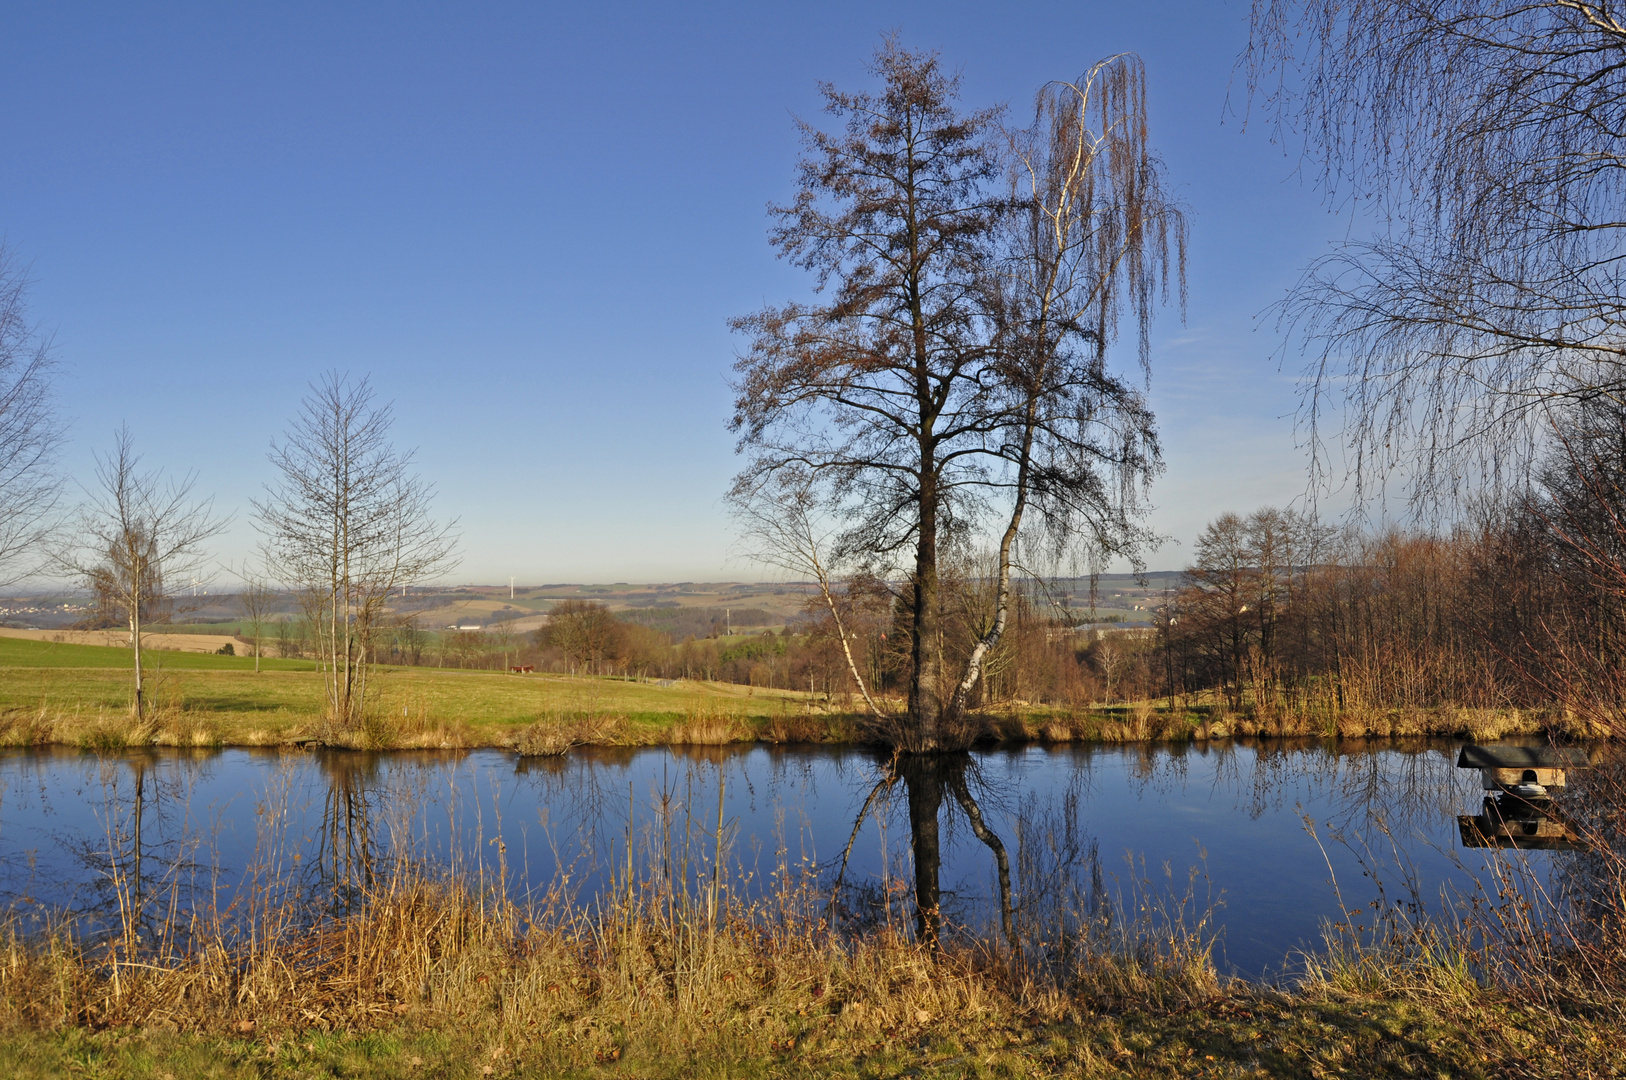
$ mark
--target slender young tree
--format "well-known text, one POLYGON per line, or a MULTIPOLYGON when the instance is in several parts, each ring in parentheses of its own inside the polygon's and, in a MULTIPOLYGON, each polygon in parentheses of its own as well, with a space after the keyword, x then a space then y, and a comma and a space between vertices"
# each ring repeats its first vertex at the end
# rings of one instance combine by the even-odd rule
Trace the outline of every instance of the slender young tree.
POLYGON ((299 590, 317 638, 317 654, 326 675, 329 716, 336 737, 348 738, 362 719, 375 634, 382 627, 386 601, 391 591, 448 573, 456 564, 454 523, 438 523, 431 514, 433 489, 412 470, 412 454, 396 452, 388 437, 393 417, 388 406, 376 404, 369 381, 330 372, 311 387, 281 443, 274 443, 269 457, 281 475, 253 505, 268 564, 279 579, 299 590))
POLYGON ((272 609, 276 591, 262 573, 246 561, 236 573, 242 583, 238 596, 238 606, 243 616, 245 627, 248 631, 254 652, 256 674, 260 671, 260 663, 265 626, 272 609))
POLYGON ((212 500, 194 498, 195 475, 166 481, 159 472, 143 469, 128 427, 117 431, 112 451, 96 460, 95 485, 79 512, 74 546, 63 558, 64 567, 89 586, 103 608, 129 628, 133 659, 133 715, 138 722, 147 717, 142 662, 142 633, 148 623, 162 619, 166 609, 166 580, 196 572, 206 563, 205 543, 228 525, 230 519, 214 516, 212 500))
POLYGON ((877 721, 891 720, 890 711, 877 701, 854 656, 854 636, 844 613, 850 596, 842 597, 830 561, 830 536, 818 523, 825 500, 818 495, 814 479, 804 471, 783 469, 769 487, 758 486, 742 497, 737 492, 731 508, 753 543, 752 557, 800 576, 810 575, 818 585, 821 599, 830 617, 849 677, 856 686, 870 716, 877 721))

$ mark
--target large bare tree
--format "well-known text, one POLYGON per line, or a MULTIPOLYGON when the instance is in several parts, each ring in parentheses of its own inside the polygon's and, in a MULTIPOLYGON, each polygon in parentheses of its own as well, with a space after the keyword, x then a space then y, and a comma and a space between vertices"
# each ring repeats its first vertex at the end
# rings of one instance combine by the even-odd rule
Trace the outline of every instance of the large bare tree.
POLYGON ((88 585, 104 613, 128 627, 133 657, 133 714, 138 722, 147 717, 142 659, 142 633, 147 625, 168 615, 166 581, 198 571, 208 561, 204 545, 230 522, 213 514, 212 500, 194 497, 195 475, 166 480, 159 471, 144 469, 127 427, 117 431, 112 450, 96 460, 95 483, 79 512, 71 546, 62 557, 63 566, 88 585))
POLYGON ((805 124, 798 198, 777 209, 772 241, 782 254, 813 273, 825 302, 774 306, 734 322, 751 343, 739 362, 734 427, 749 461, 730 495, 772 562, 804 568, 819 581, 856 683, 873 715, 884 711, 856 671, 832 583, 835 568, 869 570, 896 581, 909 639, 910 679, 906 712, 878 732, 902 755, 894 765, 907 786, 919 937, 938 939, 939 810, 951 793, 1004 869, 1006 852, 962 782, 964 762, 936 762, 933 755, 966 747, 975 729, 964 720, 971 696, 1008 623, 1017 539, 1025 530, 1061 546, 1083 539, 1104 553, 1134 553, 1149 537, 1140 523, 1141 491, 1161 465, 1152 414, 1134 382, 1110 370, 1109 351, 1125 308, 1141 328, 1141 366, 1147 363, 1146 325, 1173 280, 1183 288, 1185 226, 1148 144, 1144 71, 1134 56, 1111 57, 1077 80, 1041 90, 1032 128, 1008 133, 997 109, 965 112, 957 105, 958 79, 943 71, 935 55, 910 52, 889 39, 875 56, 876 93, 849 93, 824 85, 828 113, 845 121, 836 134, 805 124), (996 604, 962 671, 948 672, 940 562, 952 544, 977 544, 991 530, 998 545, 996 604))
POLYGON ((329 717, 335 738, 348 738, 361 723, 376 633, 383 627, 386 601, 391 591, 445 574, 456 565, 455 523, 438 523, 431 512, 434 489, 414 472, 411 454, 397 451, 390 441, 391 409, 377 403, 369 381, 330 372, 312 385, 281 443, 274 443, 269 457, 280 475, 253 504, 269 567, 282 582, 299 590, 317 638, 317 654, 326 674, 329 717))
POLYGON ((1105 553, 1134 553, 1149 537, 1140 524, 1141 491, 1161 465, 1152 414, 1135 382, 1111 370, 1108 353, 1125 309, 1141 329, 1141 364, 1147 363, 1146 328, 1172 280, 1183 287, 1185 225, 1148 143, 1143 68, 1132 55, 1104 60, 1075 82, 1053 84, 1040 92, 1032 128, 1006 133, 997 110, 963 113, 956 104, 957 84, 932 55, 908 52, 889 40, 873 62, 881 91, 854 95, 824 86, 827 110, 847 123, 838 135, 802 125, 806 145, 797 200, 776 210, 775 246, 815 274, 829 301, 771 308, 735 321, 751 342, 740 362, 734 427, 750 460, 732 491, 736 502, 764 506, 747 520, 786 522, 777 546, 828 583, 829 567, 809 559, 808 517, 783 518, 786 507, 801 515, 809 492, 843 530, 829 546, 829 565, 867 560, 884 572, 901 569, 912 665, 906 723, 891 734, 901 749, 926 753, 964 743, 963 713, 1008 620, 1012 559, 1028 513, 1038 512, 1031 533, 1065 545, 1082 537, 1105 553), (981 630, 964 671, 945 672, 939 560, 946 542, 975 540, 990 522, 997 538, 999 587, 994 619, 981 630))
POLYGON ((796 200, 776 209, 772 241, 782 254, 813 273, 827 301, 767 308, 733 323, 751 342, 739 364, 733 425, 751 462, 735 483, 735 497, 766 487, 786 468, 812 470, 824 490, 838 495, 834 509, 847 525, 840 549, 889 561, 906 551, 911 669, 905 746, 912 751, 938 750, 944 689, 938 561, 942 538, 969 523, 960 490, 984 476, 972 459, 989 432, 980 375, 992 356, 979 329, 978 290, 1001 214, 1002 198, 994 183, 1001 173, 995 110, 965 113, 957 105, 958 78, 943 71, 935 56, 909 52, 890 39, 878 53, 871 69, 882 85, 877 93, 848 93, 824 84, 826 111, 846 122, 836 134, 801 123, 805 147, 796 200))
POLYGON ((1308 358, 1302 413, 1318 482, 1337 478, 1335 444, 1342 443, 1348 477, 1362 501, 1381 494, 1387 477, 1404 474, 1414 509, 1448 510, 1472 493, 1521 481, 1559 413, 1572 403, 1626 396, 1626 307, 1621 286, 1626 239, 1626 27, 1617 3, 1585 0, 1254 0, 1252 40, 1243 65, 1250 95, 1290 143, 1301 143, 1328 194, 1377 226, 1312 265, 1282 308, 1287 324, 1308 358))
POLYGON ((29 320, 26 307, 28 279, 14 254, 0 244, 0 584, 9 584, 37 569, 44 560, 44 544, 58 500, 60 481, 52 466, 63 434, 60 419, 52 405, 51 380, 54 365, 49 341, 29 320))

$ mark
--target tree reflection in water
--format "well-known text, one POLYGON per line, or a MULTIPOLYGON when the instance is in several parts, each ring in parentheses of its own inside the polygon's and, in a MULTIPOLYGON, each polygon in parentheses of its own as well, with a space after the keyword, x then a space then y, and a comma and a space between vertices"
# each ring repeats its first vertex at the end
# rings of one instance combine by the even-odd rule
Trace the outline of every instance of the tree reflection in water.
MULTIPOLYGON (((1215 877, 1232 894, 1276 904, 1282 897, 1235 878, 1230 858, 1255 859, 1260 844, 1291 844, 1301 810, 1353 838, 1393 833, 1398 847, 1425 859, 1424 892, 1433 897, 1443 882, 1440 827, 1479 794, 1474 779, 1454 768, 1455 743, 1262 740, 1130 747, 1078 746, 893 757, 836 748, 593 749, 559 757, 517 759, 498 754, 141 751, 95 759, 57 750, 5 757, 0 892, 91 917, 83 925, 148 941, 213 911, 233 920, 273 905, 307 924, 350 911, 389 881, 397 860, 494 885, 501 834, 514 858, 502 886, 520 903, 567 876, 574 902, 590 905, 626 866, 626 844, 655 849, 663 810, 679 827, 717 831, 719 794, 726 773, 728 836, 740 839, 720 872, 757 898, 773 889, 781 852, 833 929, 860 934, 882 922, 928 945, 965 933, 998 943, 1030 964, 1056 963, 1087 934, 1105 932, 1113 911, 1140 910, 1119 893, 1152 882, 1175 908, 1184 897, 1186 856, 1169 837, 1200 835, 1227 847, 1215 877), (1094 833, 1154 860, 1151 875, 1112 866, 1106 893, 1094 833), (1176 865, 1168 883, 1154 868, 1166 858, 1176 865)), ((1297 945, 1311 912, 1338 918, 1314 842, 1306 838, 1288 870, 1298 920, 1282 949, 1297 945)), ((1286 932, 1252 909, 1233 906, 1226 921, 1248 929, 1256 953, 1286 932)), ((1572 887, 1577 898, 1600 874, 1589 870, 1572 887)), ((1203 919, 1201 877, 1188 915, 1203 919)), ((1452 886, 1471 888, 1477 861, 1452 886)))
MULTIPOLYGON (((998 901, 1002 929, 1008 942, 1016 946, 1010 860, 1002 839, 989 825, 967 779, 976 775, 975 761, 968 752, 897 755, 881 766, 881 775, 872 785, 854 821, 847 842, 833 869, 832 912, 841 911, 841 897, 851 853, 867 818, 880 812, 901 782, 908 813, 914 881, 914 929, 917 940, 935 948, 942 938, 942 819, 946 796, 964 814, 974 836, 991 851, 996 868, 998 901)), ((877 898, 871 896, 867 902, 874 907, 877 898)))
POLYGON ((376 820, 382 808, 373 790, 379 776, 377 755, 338 751, 317 754, 317 763, 325 784, 323 809, 314 862, 324 897, 335 911, 353 910, 373 884, 377 855, 376 820))
POLYGON ((102 795, 89 803, 98 831, 63 839, 64 846, 88 872, 93 900, 74 900, 66 906, 96 933, 101 927, 118 939, 128 956, 156 942, 170 947, 179 944, 194 916, 207 907, 211 882, 197 856, 210 837, 195 827, 191 795, 199 764, 209 753, 142 748, 97 759, 96 777, 102 795))

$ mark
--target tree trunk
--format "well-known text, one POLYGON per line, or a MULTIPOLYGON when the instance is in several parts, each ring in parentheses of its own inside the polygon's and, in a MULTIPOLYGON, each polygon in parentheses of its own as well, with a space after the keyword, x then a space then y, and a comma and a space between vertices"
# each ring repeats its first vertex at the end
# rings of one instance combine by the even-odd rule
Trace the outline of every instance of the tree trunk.
POLYGON ((904 751, 933 754, 940 748, 941 690, 940 608, 937 531, 938 497, 930 452, 926 450, 923 455, 918 538, 912 604, 911 650, 913 663, 908 705, 912 729, 905 737, 904 751))
POLYGON ((138 723, 144 719, 143 685, 143 676, 141 658, 141 622, 139 610, 140 600, 140 586, 141 577, 139 572, 134 576, 138 584, 136 594, 129 606, 134 666, 134 705, 135 717, 138 723))

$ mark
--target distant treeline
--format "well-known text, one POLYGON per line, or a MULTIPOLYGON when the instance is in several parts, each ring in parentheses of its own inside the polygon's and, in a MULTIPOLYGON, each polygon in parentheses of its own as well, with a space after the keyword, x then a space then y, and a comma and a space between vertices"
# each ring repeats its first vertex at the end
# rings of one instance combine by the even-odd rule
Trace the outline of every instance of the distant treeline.
POLYGON ((683 607, 671 603, 619 612, 618 617, 623 621, 657 630, 676 643, 691 638, 704 638, 720 636, 732 630, 761 628, 785 621, 762 608, 729 608, 718 606, 683 607))
MULTIPOLYGON (((1034 580, 1017 590, 1010 629, 990 659, 976 698, 978 706, 1031 703, 1081 708, 1095 703, 1156 698, 1226 702, 1234 708, 1334 710, 1565 708, 1612 723, 1616 703, 1626 698, 1626 495, 1626 410, 1596 408, 1583 414, 1565 433, 1563 452, 1546 463, 1523 494, 1443 532, 1391 529, 1375 533, 1329 527, 1299 513, 1265 508, 1246 515, 1225 514, 1209 524, 1194 547, 1192 564, 1150 606, 1151 627, 1109 627, 1034 580)), ((502 628, 431 635, 407 623, 379 636, 380 661, 485 668, 528 664, 547 671, 724 681, 846 697, 857 691, 827 602, 811 593, 802 611, 779 629, 784 618, 758 608, 656 606, 615 613, 594 600, 561 600, 538 632, 520 635, 502 628)), ((878 693, 906 693, 911 672, 905 624, 909 587, 860 578, 840 584, 835 598, 858 674, 878 693)), ((958 660, 993 617, 989 576, 970 564, 944 575, 944 636, 949 660, 958 660)), ((301 654, 298 625, 283 622, 272 629, 282 655, 301 654)))
POLYGON ((1270 510, 1223 516, 1205 529, 1185 584, 1164 610, 1159 645, 1166 694, 1221 688, 1233 703, 1325 705, 1340 709, 1479 708, 1560 708, 1612 726, 1623 697, 1622 659, 1626 653, 1626 408, 1602 401, 1575 409, 1548 457, 1519 495, 1480 509, 1449 532, 1389 530, 1374 535, 1328 529, 1300 515, 1270 510))

